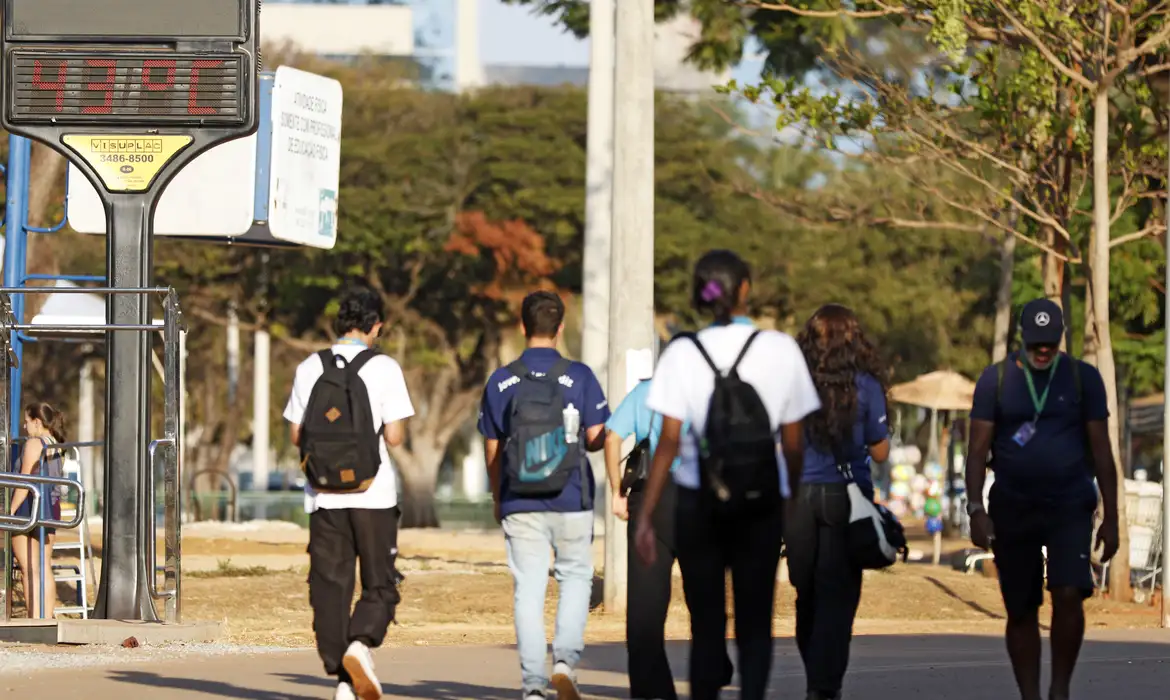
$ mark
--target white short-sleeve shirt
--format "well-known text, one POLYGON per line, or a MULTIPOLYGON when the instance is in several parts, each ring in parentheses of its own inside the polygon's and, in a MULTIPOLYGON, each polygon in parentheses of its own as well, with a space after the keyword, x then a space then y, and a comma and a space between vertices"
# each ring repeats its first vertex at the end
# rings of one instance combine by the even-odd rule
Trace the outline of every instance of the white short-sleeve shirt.
MULTIPOLYGON (((358 375, 366 385, 374 421, 374 429, 414 415, 414 410, 400 365, 391 356, 379 355, 370 359, 359 371, 358 375)), ((308 483, 305 487, 305 511, 311 513, 318 509, 387 509, 397 506, 397 478, 385 441, 380 439, 380 467, 370 487, 365 492, 353 494, 316 493, 308 483)), ((325 371, 320 358, 314 354, 301 363, 297 369, 291 393, 283 415, 291 424, 302 426, 306 409, 313 387, 325 371)), ((337 344, 332 347, 333 353, 351 360, 364 350, 364 346, 351 344, 337 344)))
MULTIPOLYGON (((698 439, 705 430, 709 401, 714 390, 715 376, 692 341, 681 338, 671 343, 662 355, 650 386, 647 403, 651 410, 690 424, 690 431, 681 437, 678 467, 672 472, 675 482, 684 488, 698 489, 700 485, 698 439)), ((752 344, 738 369, 739 376, 756 389, 776 430, 785 424, 797 423, 822 406, 802 352, 792 336, 776 331, 762 331, 752 344)), ((728 371, 755 328, 745 324, 708 327, 698 333, 698 338, 716 366, 723 372, 728 371)), ((791 495, 783 455, 778 449, 777 459, 782 495, 791 495)))

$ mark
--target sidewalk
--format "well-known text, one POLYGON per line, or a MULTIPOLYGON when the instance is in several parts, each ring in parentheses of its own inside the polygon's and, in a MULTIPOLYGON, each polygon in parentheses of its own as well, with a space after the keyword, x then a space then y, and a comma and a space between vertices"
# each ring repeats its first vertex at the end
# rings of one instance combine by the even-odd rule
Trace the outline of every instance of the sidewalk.
MULTIPOLYGON (((127 665, 97 669, 0 674, 0 694, 12 698, 85 696, 85 700, 117 700, 142 697, 181 700, 216 697, 252 700, 312 700, 331 697, 332 685, 320 675, 320 666, 314 652, 289 652, 127 665)), ((1015 694, 1001 639, 988 636, 924 635, 916 636, 866 636, 855 640, 846 697, 868 700, 907 700, 913 698, 946 698, 950 700, 1010 700, 1015 694)), ((388 699, 518 700, 518 668, 514 651, 506 648, 420 647, 378 652, 378 669, 388 699)), ((1163 698, 1170 683, 1170 633, 1149 630, 1093 633, 1081 656, 1074 698, 1163 698)), ((588 649, 580 674, 582 690, 590 698, 626 698, 624 648, 619 644, 588 649)), ((791 639, 778 640, 771 699, 803 698, 803 674, 791 639)), ((685 676, 686 644, 671 647, 677 677, 685 676)))

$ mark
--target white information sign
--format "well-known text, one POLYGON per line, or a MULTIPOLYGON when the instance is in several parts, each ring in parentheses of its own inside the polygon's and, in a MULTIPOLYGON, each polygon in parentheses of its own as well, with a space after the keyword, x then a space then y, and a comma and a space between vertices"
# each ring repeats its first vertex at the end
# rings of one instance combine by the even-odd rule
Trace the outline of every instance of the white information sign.
POLYGON ((338 81, 281 65, 276 71, 272 100, 272 148, 268 224, 271 234, 277 240, 320 248, 333 248, 337 234, 337 208, 340 170, 340 150, 343 91, 338 81))
MULTIPOLYGON (((253 136, 221 144, 199 155, 178 173, 164 191, 156 208, 153 233, 162 236, 200 236, 233 237, 246 233, 252 225, 255 201, 256 153, 257 138, 253 136)), ((89 234, 106 234, 105 214, 99 195, 87 178, 71 164, 68 170, 68 223, 76 231, 89 234)))

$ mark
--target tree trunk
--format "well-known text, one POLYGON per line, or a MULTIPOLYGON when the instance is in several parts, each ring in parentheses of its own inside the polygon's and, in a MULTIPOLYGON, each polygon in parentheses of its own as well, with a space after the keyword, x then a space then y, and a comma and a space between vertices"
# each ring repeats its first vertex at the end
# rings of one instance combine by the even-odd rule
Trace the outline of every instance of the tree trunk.
POLYGON ((412 449, 408 451, 400 448, 395 450, 395 459, 402 484, 402 496, 399 506, 402 514, 401 528, 436 528, 440 526, 436 505, 437 478, 445 450, 437 448, 433 440, 429 441, 412 435, 412 449), (420 443, 433 443, 424 448, 420 443))
MULTIPOLYGON (((1064 240, 1053 228, 1048 228, 1045 236, 1046 242, 1053 252, 1044 251, 1043 260, 1043 271, 1042 280, 1045 297, 1067 312, 1064 302, 1063 286, 1064 278, 1064 261, 1061 256, 1064 249, 1064 240)), ((1067 351, 1065 340, 1063 338, 1060 346, 1061 351, 1067 351)))
POLYGON ((1125 469, 1120 457, 1119 421, 1117 393, 1117 379, 1111 342, 1109 323, 1110 259, 1110 228, 1111 208, 1108 163, 1109 149, 1108 86, 1099 86, 1094 105, 1093 164, 1093 187, 1094 225, 1089 250, 1090 274, 1089 295, 1092 299, 1092 323, 1095 333, 1096 365, 1102 376, 1106 391, 1109 413, 1108 425, 1111 450, 1118 479, 1119 550, 1110 569, 1110 590, 1114 598, 1128 602, 1132 599, 1128 537, 1125 510, 1124 487, 1125 469))
POLYGON ((997 291, 992 362, 998 362, 1006 358, 1008 350, 1012 311, 1012 295, 1014 268, 1014 256, 1016 245, 1016 237, 1010 233, 1005 235, 1000 249, 1000 271, 999 286, 997 291))

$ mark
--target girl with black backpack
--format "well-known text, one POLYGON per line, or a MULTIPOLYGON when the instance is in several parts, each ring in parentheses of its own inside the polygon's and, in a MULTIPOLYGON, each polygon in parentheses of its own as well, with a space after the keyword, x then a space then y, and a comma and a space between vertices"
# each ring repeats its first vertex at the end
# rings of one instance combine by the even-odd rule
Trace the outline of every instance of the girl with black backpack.
POLYGON ((884 462, 889 454, 884 367, 853 312, 844 306, 832 304, 821 307, 808 321, 798 338, 823 407, 804 420, 806 445, 801 478, 787 524, 786 543, 790 580, 796 589, 796 639, 806 672, 808 700, 835 700, 839 697, 849 657, 852 628, 862 590, 862 568, 851 556, 848 533, 852 510, 845 473, 850 473, 866 498, 874 499, 870 462, 884 462))
POLYGON ((664 351, 650 387, 647 406, 664 417, 662 430, 645 489, 634 541, 640 555, 650 563, 658 556, 653 516, 669 478, 678 486, 675 538, 686 602, 691 614, 692 647, 689 673, 692 699, 714 700, 731 681, 733 668, 727 654, 725 573, 730 569, 734 586, 735 628, 742 700, 761 700, 765 697, 772 660, 772 626, 775 584, 782 540, 783 501, 800 472, 803 455, 801 421, 821 405, 796 340, 783 333, 757 330, 745 316, 751 284, 749 266, 731 251, 711 251, 698 260, 693 277, 694 308, 712 317, 713 325, 695 334, 682 334, 664 351), (777 459, 778 436, 788 467, 777 459), (671 465, 677 456, 680 462, 672 473, 671 465))

